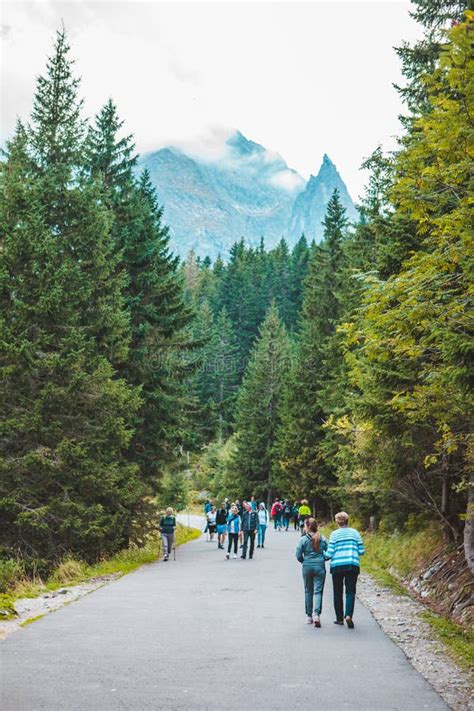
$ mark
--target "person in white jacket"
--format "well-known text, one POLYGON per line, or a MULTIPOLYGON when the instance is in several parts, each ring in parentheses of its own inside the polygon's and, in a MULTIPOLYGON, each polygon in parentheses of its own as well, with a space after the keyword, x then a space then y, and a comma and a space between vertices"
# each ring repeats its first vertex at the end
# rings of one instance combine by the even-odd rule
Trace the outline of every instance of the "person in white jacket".
POLYGON ((268 512, 263 502, 259 504, 257 514, 258 512, 258 520, 259 522, 257 536, 257 548, 264 548, 265 536, 266 531, 268 524, 268 512))

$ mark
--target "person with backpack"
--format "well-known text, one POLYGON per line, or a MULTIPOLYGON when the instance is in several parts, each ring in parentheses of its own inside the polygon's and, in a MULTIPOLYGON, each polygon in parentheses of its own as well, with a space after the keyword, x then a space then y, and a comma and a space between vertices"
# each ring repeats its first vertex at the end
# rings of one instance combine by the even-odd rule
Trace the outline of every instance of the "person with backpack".
POLYGON ((207 514, 207 521, 210 541, 212 541, 216 530, 216 520, 217 514, 216 507, 212 506, 211 510, 207 514))
POLYGON ((264 548, 266 529, 268 525, 268 512, 263 502, 261 502, 258 507, 258 521, 257 544, 257 548, 264 548))
POLYGON ((286 499, 285 498, 282 508, 282 515, 283 527, 284 527, 286 531, 288 531, 290 519, 291 517, 292 507, 288 500, 286 499))
POLYGON ((258 513, 253 510, 250 503, 246 503, 246 509, 242 516, 243 545, 241 558, 246 560, 247 554, 247 548, 250 540, 249 555, 249 559, 253 558, 256 534, 258 527, 258 513))
POLYGON ((357 578, 360 572, 360 556, 365 555, 365 548, 359 532, 355 529, 349 527, 349 515, 343 511, 335 514, 335 520, 339 528, 331 533, 325 557, 330 560, 330 572, 332 576, 334 606, 336 617, 335 624, 343 625, 345 620, 347 625, 350 629, 354 628, 353 615, 355 602, 357 578), (345 615, 343 607, 343 596, 345 586, 345 615))
POLYGON ((282 506, 278 498, 274 502, 271 509, 271 515, 273 519, 274 523, 274 527, 275 531, 281 530, 281 514, 282 506))
POLYGON ((299 508, 296 502, 295 502, 292 507, 292 518, 294 526, 294 530, 297 531, 298 529, 299 509, 299 508))
POLYGON ((217 510, 216 515, 216 524, 218 540, 218 549, 224 549, 225 540, 227 531, 227 522, 228 512, 224 501, 221 505, 220 509, 217 510))
POLYGON ((317 629, 321 627, 320 617, 322 609, 322 600, 326 575, 325 560, 325 552, 328 546, 326 539, 320 533, 317 521, 312 516, 305 519, 303 536, 299 540, 296 550, 296 558, 302 565, 302 570, 305 594, 305 610, 308 624, 314 624, 317 629))
POLYGON ((232 504, 228 516, 227 521, 228 543, 228 547, 226 555, 226 559, 229 559, 232 547, 234 548, 234 559, 237 558, 239 536, 241 525, 241 518, 236 504, 232 504))
POLYGON ((174 542, 174 536, 176 525, 176 519, 173 513, 173 509, 169 506, 160 520, 159 528, 163 545, 164 561, 168 561, 169 555, 171 552, 174 542))
POLYGON ((308 501, 306 499, 302 499, 301 504, 298 510, 298 517, 301 535, 304 536, 304 523, 306 519, 311 516, 311 510, 308 505, 308 501))

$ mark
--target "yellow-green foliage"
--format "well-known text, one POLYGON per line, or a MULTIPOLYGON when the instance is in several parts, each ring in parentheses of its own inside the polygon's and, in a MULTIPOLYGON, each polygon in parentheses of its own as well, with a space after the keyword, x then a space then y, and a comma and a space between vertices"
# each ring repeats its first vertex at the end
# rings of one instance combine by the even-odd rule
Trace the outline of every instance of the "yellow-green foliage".
POLYGON ((9 619, 16 616, 17 614, 14 606, 12 597, 6 594, 0 594, 0 620, 9 619))
POLYGON ((450 651, 457 661, 468 670, 472 671, 474 668, 474 630, 468 628, 465 629, 445 618, 430 612, 425 612, 423 617, 431 626, 439 639, 447 645, 450 651))
POLYGON ((45 616, 45 613, 29 618, 20 623, 20 627, 25 627, 38 620, 45 616))

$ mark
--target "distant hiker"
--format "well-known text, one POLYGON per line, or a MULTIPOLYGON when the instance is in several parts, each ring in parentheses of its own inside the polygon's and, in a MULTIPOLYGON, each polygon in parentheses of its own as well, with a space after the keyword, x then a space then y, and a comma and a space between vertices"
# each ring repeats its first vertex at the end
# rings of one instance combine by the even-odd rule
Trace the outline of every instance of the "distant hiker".
POLYGON ((243 546, 241 558, 246 559, 249 540, 250 540, 249 559, 253 558, 255 543, 255 538, 258 527, 258 515, 256 511, 252 510, 251 504, 247 502, 246 509, 242 516, 242 530, 244 539, 243 542, 243 546))
POLYGON ((311 517, 305 519, 304 534, 300 539, 296 549, 296 556, 299 562, 303 564, 302 569, 305 593, 305 610, 308 624, 314 623, 315 627, 321 627, 320 617, 322 609, 322 599, 326 574, 324 553, 327 548, 327 540, 319 533, 317 521, 311 517))
POLYGON ((161 517, 159 527, 163 544, 163 549, 164 555, 163 560, 167 562, 172 549, 174 541, 174 534, 176 526, 176 519, 173 513, 173 509, 169 507, 165 510, 165 515, 161 517))
POLYGON ((360 564, 359 557, 365 553, 364 545, 359 532, 355 529, 348 526, 350 516, 345 512, 340 512, 335 515, 335 520, 339 528, 331 533, 328 547, 325 553, 325 557, 330 560, 330 572, 332 576, 333 586, 334 607, 336 615, 335 624, 342 625, 345 620, 349 628, 354 628, 353 616, 355 601, 357 578, 360 571, 360 564), (343 595, 345 585, 345 616, 343 608, 343 595))
POLYGON ((258 507, 258 523, 257 544, 257 548, 264 548, 265 537, 266 531, 268 524, 268 512, 263 502, 261 502, 258 507))
POLYGON ((225 500, 225 505, 227 512, 229 512, 231 507, 231 502, 230 504, 229 498, 226 497, 225 500))
POLYGON ((216 515, 216 524, 218 539, 218 549, 224 549, 224 546, 227 529, 227 519, 228 513, 226 507, 225 502, 222 502, 221 507, 217 510, 216 515))
POLYGON ((240 516, 242 516, 243 510, 243 506, 239 499, 236 499, 235 504, 236 505, 240 516))
POLYGON ((285 499, 282 508, 282 517, 283 527, 284 527, 287 532, 288 530, 292 511, 292 507, 291 505, 287 499, 285 499))
POLYGON ((256 511, 257 509, 257 503, 254 496, 252 495, 250 498, 250 502, 249 502, 251 506, 252 510, 256 511))
POLYGON ((234 548, 234 560, 237 556, 239 535, 241 526, 241 518, 236 504, 232 504, 227 520, 228 542, 228 547, 226 557, 229 560, 232 547, 234 548))
POLYGON ((275 499, 271 509, 271 515, 273 519, 274 523, 274 530, 281 530, 281 514, 282 506, 279 499, 275 499))
POLYGON ((205 527, 203 533, 207 533, 208 531, 208 526, 207 515, 209 511, 210 511, 212 507, 212 502, 208 499, 207 498, 203 505, 204 513, 204 514, 206 521, 205 527))
POLYGON ((308 505, 308 501, 306 499, 302 499, 301 504, 298 510, 298 517, 301 535, 304 535, 304 523, 306 519, 311 516, 311 510, 308 505))
POLYGON ((207 514, 208 529, 209 533, 210 541, 212 541, 216 530, 216 518, 217 514, 216 507, 212 506, 211 510, 207 514))
POLYGON ((292 518, 294 526, 294 527, 295 532, 298 528, 299 510, 299 508, 296 502, 295 502, 292 507, 292 518))

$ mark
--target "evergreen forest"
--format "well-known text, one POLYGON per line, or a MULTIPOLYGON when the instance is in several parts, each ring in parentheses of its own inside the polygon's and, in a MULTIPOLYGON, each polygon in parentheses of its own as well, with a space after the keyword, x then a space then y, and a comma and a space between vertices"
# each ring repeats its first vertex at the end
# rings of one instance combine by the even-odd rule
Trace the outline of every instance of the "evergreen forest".
POLYGON ((92 563, 142 541, 163 504, 185 505, 190 490, 214 496, 308 499, 319 519, 328 520, 342 507, 366 526, 373 516, 387 532, 438 521, 448 542, 464 546, 468 564, 474 572, 474 476, 472 472, 472 309, 474 109, 474 12, 470 2, 450 0, 413 0, 412 12, 424 35, 418 43, 397 48, 405 80, 398 89, 404 102, 397 150, 387 154, 377 145, 364 164, 370 175, 355 223, 348 220, 336 189, 329 200, 321 243, 308 243, 304 235, 292 246, 283 237, 275 248, 248 244, 243 234, 226 261, 197 258, 192 252, 183 262, 173 255, 160 201, 146 171, 138 171, 134 139, 111 98, 93 119, 87 119, 66 31, 59 31, 45 69, 38 79, 30 116, 19 121, 0 163, 0 401, 0 560, 17 562, 27 574, 45 574, 69 555, 92 563))

